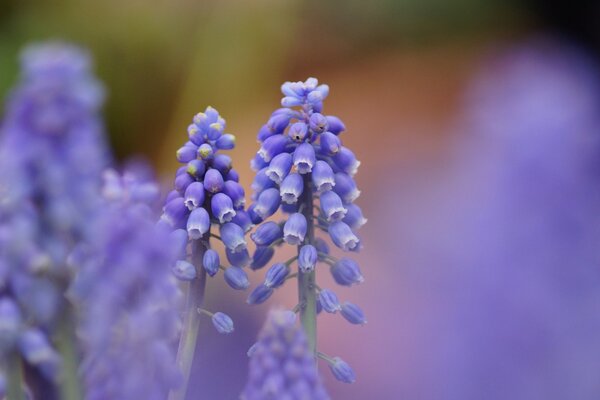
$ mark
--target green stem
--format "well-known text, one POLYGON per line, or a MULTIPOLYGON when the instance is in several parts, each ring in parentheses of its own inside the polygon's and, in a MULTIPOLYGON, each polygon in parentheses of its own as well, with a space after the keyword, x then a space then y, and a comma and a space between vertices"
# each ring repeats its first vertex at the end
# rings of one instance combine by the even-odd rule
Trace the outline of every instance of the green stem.
POLYGON ((25 400, 23 389, 23 377, 22 364, 20 356, 17 352, 13 351, 8 357, 6 370, 7 376, 7 400, 25 400))
MULTIPOLYGON (((316 272, 314 269, 309 272, 298 271, 298 292, 300 311, 300 320, 306 334, 310 350, 316 357, 316 332, 317 328, 316 323, 316 272)), ((313 197, 310 174, 304 174, 304 190, 302 196, 302 213, 305 217, 307 222, 307 233, 303 244, 310 244, 314 243, 313 197)), ((299 253, 301 246, 298 246, 299 253)))
POLYGON ((201 239, 192 241, 192 255, 191 260, 197 271, 197 278, 190 282, 188 289, 187 300, 184 319, 184 325, 180 340, 176 362, 183 376, 183 383, 179 389, 170 393, 169 400, 184 400, 186 396, 198 335, 201 316, 198 310, 202 308, 204 300, 206 284, 206 273, 202 265, 203 256, 206 249, 201 239))
MULTIPOLYGON (((56 344, 62 359, 62 373, 59 385, 62 400, 79 400, 83 398, 83 393, 78 374, 79 358, 74 322, 72 318, 73 313, 69 312, 59 321, 56 337, 56 344)), ((73 308, 69 307, 69 311, 73 308)))

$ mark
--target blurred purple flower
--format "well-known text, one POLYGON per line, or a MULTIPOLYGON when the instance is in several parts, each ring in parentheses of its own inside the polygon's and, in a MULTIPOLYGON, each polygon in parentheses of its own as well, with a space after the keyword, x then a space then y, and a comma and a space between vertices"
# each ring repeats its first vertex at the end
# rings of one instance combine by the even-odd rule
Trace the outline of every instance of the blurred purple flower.
POLYGON ((70 292, 80 306, 80 336, 83 343, 84 357, 81 368, 87 400, 115 398, 165 399, 170 389, 177 386, 181 377, 175 365, 175 342, 180 326, 177 308, 180 298, 179 290, 168 266, 174 263, 176 253, 170 245, 172 238, 169 232, 156 225, 156 216, 149 205, 157 199, 158 188, 151 182, 136 181, 135 176, 125 173, 122 177, 114 172, 106 172, 104 191, 107 199, 96 221, 94 240, 83 249, 82 266, 70 292))
POLYGON ((295 314, 289 311, 271 311, 256 343, 249 352, 250 362, 248 381, 241 397, 244 400, 297 399, 325 400, 329 398, 318 374, 314 360, 314 356, 310 350, 303 330, 296 326, 296 319, 295 314))
MULTIPOLYGON (((18 306, 24 325, 19 327, 21 353, 29 365, 36 367, 48 379, 52 380, 57 376, 59 363, 49 340, 43 337, 56 327, 59 314, 64 308, 63 292, 72 272, 68 267, 67 256, 78 241, 88 239, 100 198, 101 171, 107 164, 109 158, 99 113, 104 97, 102 88, 92 75, 90 58, 83 50, 67 44, 56 42, 29 46, 22 52, 20 81, 9 96, 0 130, 0 292, 4 298, 12 297, 18 306), (38 349, 51 358, 40 356, 38 349)), ((1 358, 7 357, 14 349, 6 349, 1 358)))

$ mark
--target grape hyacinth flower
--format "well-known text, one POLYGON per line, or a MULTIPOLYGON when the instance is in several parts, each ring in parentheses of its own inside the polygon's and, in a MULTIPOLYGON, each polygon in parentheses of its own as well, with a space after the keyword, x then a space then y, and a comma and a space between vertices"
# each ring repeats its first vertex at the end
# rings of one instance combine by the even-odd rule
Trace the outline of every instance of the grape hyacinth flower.
POLYGON ((81 270, 69 291, 80 307, 80 336, 82 340, 84 357, 80 369, 85 388, 85 399, 100 400, 109 398, 163 400, 171 389, 180 384, 181 377, 176 367, 174 342, 177 337, 180 325, 177 309, 181 296, 175 277, 169 272, 168 265, 173 264, 177 254, 176 244, 170 232, 156 225, 156 216, 151 207, 159 199, 159 188, 151 182, 138 181, 135 176, 125 173, 122 177, 113 171, 105 173, 104 196, 106 200, 96 221, 94 240, 83 247, 80 252, 81 270))
POLYGON ((294 313, 289 311, 271 311, 255 345, 249 350, 250 361, 248 381, 241 397, 244 400, 297 399, 326 400, 330 398, 325 390, 317 371, 313 353, 309 348, 305 333, 295 323, 296 317, 294 313))
POLYGON ((178 161, 184 165, 177 170, 174 184, 175 188, 167 197, 160 223, 168 228, 179 242, 180 253, 177 262, 173 264, 173 274, 179 279, 188 283, 188 297, 185 311, 184 324, 177 355, 177 364, 183 374, 183 384, 179 390, 171 392, 170 399, 185 399, 191 367, 194 357, 201 314, 209 316, 215 328, 219 333, 227 334, 233 332, 233 322, 230 317, 221 312, 212 313, 203 307, 207 275, 214 277, 220 269, 224 270, 224 279, 228 285, 237 290, 245 290, 250 284, 244 268, 252 260, 246 247, 245 234, 253 225, 245 210, 244 190, 238 182, 238 174, 232 167, 232 159, 219 151, 233 149, 235 141, 234 135, 224 133, 225 121, 214 108, 209 107, 203 112, 196 114, 188 128, 189 139, 176 153, 178 161), (223 243, 229 267, 224 267, 219 255, 212 247, 215 238, 223 243), (211 232, 213 224, 218 227, 219 235, 211 232))
POLYGON ((68 256, 77 242, 89 239, 91 223, 100 201, 101 174, 109 159, 100 114, 104 98, 103 89, 93 76, 90 57, 82 49, 63 43, 54 42, 28 46, 21 55, 21 79, 9 96, 0 130, 0 289, 5 321, 13 321, 7 325, 10 338, 14 334, 17 338, 4 344, 0 357, 10 375, 7 380, 8 391, 20 397, 23 362, 46 381, 39 387, 47 395, 52 395, 56 385, 62 385, 76 374, 76 366, 68 356, 61 363, 59 353, 73 353, 72 310, 63 295, 75 268, 68 263, 68 256), (51 336, 60 337, 60 344, 51 340, 51 336))
POLYGON ((323 239, 316 236, 316 230, 323 232, 342 251, 359 251, 362 245, 355 231, 366 222, 359 207, 354 202, 360 194, 353 178, 360 164, 351 150, 343 146, 340 135, 346 128, 339 118, 322 114, 324 101, 330 91, 328 85, 320 85, 314 77, 302 82, 285 82, 281 89, 285 97, 281 101, 283 108, 276 110, 257 135, 261 146, 251 165, 257 173, 252 185, 254 202, 249 208, 249 216, 258 227, 251 237, 257 247, 253 259, 257 259, 256 270, 266 265, 272 254, 266 251, 285 242, 298 248, 298 256, 283 263, 276 263, 268 271, 264 282, 249 295, 248 304, 259 304, 267 300, 277 288, 282 287, 287 280, 297 277, 299 302, 296 307, 312 353, 328 361, 338 379, 345 382, 354 382, 353 373, 336 373, 350 368, 344 362, 344 369, 332 358, 316 350, 316 317, 319 309, 324 309, 330 313, 339 313, 352 324, 364 324, 366 320, 362 310, 352 303, 341 304, 333 291, 319 288, 316 281, 318 264, 329 265, 331 273, 337 283, 346 287, 364 281, 357 263, 347 258, 339 259, 330 254, 329 247, 323 239), (279 223, 265 220, 280 210, 288 217, 279 223), (297 269, 292 271, 290 267, 296 261, 297 269))

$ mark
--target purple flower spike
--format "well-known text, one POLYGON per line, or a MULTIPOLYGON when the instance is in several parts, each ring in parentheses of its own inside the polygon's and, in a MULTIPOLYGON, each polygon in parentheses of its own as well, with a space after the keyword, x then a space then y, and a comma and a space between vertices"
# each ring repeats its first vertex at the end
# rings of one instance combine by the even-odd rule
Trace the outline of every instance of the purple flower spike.
POLYGON ((256 343, 248 353, 250 358, 249 374, 247 383, 243 391, 242 398, 246 400, 285 399, 299 399, 326 400, 330 399, 325 390, 317 371, 314 359, 314 354, 309 350, 305 334, 295 323, 296 319, 294 313, 287 311, 271 311, 256 343))
MULTIPOLYGON (((257 173, 252 185, 253 193, 248 215, 257 228, 251 237, 258 247, 253 257, 252 269, 260 268, 270 261, 275 247, 286 244, 297 246, 298 256, 281 263, 276 262, 267 272, 263 285, 256 288, 248 298, 251 303, 264 302, 271 294, 270 290, 282 286, 284 281, 291 276, 298 279, 298 285, 287 285, 298 288, 298 303, 296 307, 309 336, 310 351, 316 355, 316 315, 323 309, 331 313, 340 311, 342 307, 333 291, 317 289, 318 261, 331 266, 330 270, 337 283, 349 287, 363 281, 358 265, 349 259, 338 260, 330 251, 328 244, 316 235, 319 231, 327 232, 330 240, 343 251, 360 251, 361 243, 354 231, 366 222, 359 207, 353 204, 360 194, 352 177, 357 171, 359 163, 351 150, 342 146, 340 135, 346 128, 339 118, 323 114, 324 101, 329 94, 329 86, 320 83, 314 77, 302 82, 286 82, 281 86, 283 108, 276 110, 257 135, 261 147, 251 165, 257 173), (283 215, 284 221, 268 220, 274 215, 283 215)), ((245 392, 249 399, 276 398, 315 398, 302 392, 285 392, 285 380, 275 374, 262 384, 262 390, 245 392)), ((346 306, 345 316, 355 323, 362 321, 352 306, 346 306)), ((344 366, 340 364, 337 369, 341 371, 344 366)), ((333 359, 323 356, 331 363, 333 359)), ((347 376, 346 381, 354 381, 347 376)))

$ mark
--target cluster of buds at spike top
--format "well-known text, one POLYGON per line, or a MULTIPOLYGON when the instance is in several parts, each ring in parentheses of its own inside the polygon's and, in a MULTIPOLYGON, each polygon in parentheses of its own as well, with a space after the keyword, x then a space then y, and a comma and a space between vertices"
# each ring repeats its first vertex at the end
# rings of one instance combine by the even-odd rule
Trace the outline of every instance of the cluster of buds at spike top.
MULTIPOLYGON (((360 164, 352 151, 342 145, 340 134, 346 129, 344 123, 337 117, 323 114, 323 101, 329 93, 329 86, 319 83, 314 77, 302 82, 285 82, 281 89, 285 97, 281 101, 283 108, 276 110, 257 135, 261 146, 251 164, 257 174, 252 184, 253 202, 248 209, 251 222, 259 226, 251 236, 257 247, 252 260, 252 269, 262 268, 269 263, 273 255, 273 248, 283 243, 299 247, 299 256, 284 263, 275 263, 266 274, 265 281, 250 294, 248 302, 256 305, 267 300, 276 288, 282 287, 285 281, 300 274, 312 273, 319 263, 328 265, 334 279, 339 285, 350 286, 363 282, 363 277, 357 263, 348 258, 338 259, 331 254, 326 240, 314 236, 314 227, 323 232, 337 248, 345 252, 360 251, 361 243, 356 231, 366 222, 358 205, 354 204, 360 193, 353 178, 360 164), (288 216, 280 223, 265 221, 279 210, 288 216), (295 260, 297 264, 297 272, 291 266, 295 260), (306 210, 318 210, 311 214, 306 210)), ((352 324, 364 324, 366 320, 361 308, 351 303, 340 303, 332 290, 311 289, 318 290, 316 307, 318 312, 322 309, 330 313, 339 313, 352 324)), ((298 308, 307 306, 299 303, 298 308)))
MULTIPOLYGON (((180 251, 179 259, 173 266, 172 271, 177 278, 184 281, 194 281, 202 272, 214 277, 220 269, 225 269, 224 277, 229 286, 237 290, 245 290, 250 284, 246 273, 243 268, 251 262, 244 235, 253 226, 248 213, 244 210, 245 202, 245 191, 239 183, 239 175, 233 167, 231 157, 218 151, 234 149, 235 138, 232 134, 224 133, 226 122, 213 107, 208 107, 204 112, 196 114, 187 129, 189 139, 176 153, 178 161, 184 165, 177 170, 173 191, 167 196, 160 223, 169 227, 180 251), (200 241, 205 249, 200 265, 195 265, 188 255, 188 245, 192 241, 200 241), (230 265, 226 268, 222 265, 219 254, 211 247, 209 237, 220 238, 225 247, 225 254, 230 265), (210 232, 213 224, 219 226, 219 235, 210 232)), ((232 330, 216 328, 219 332, 227 333, 232 330)))

